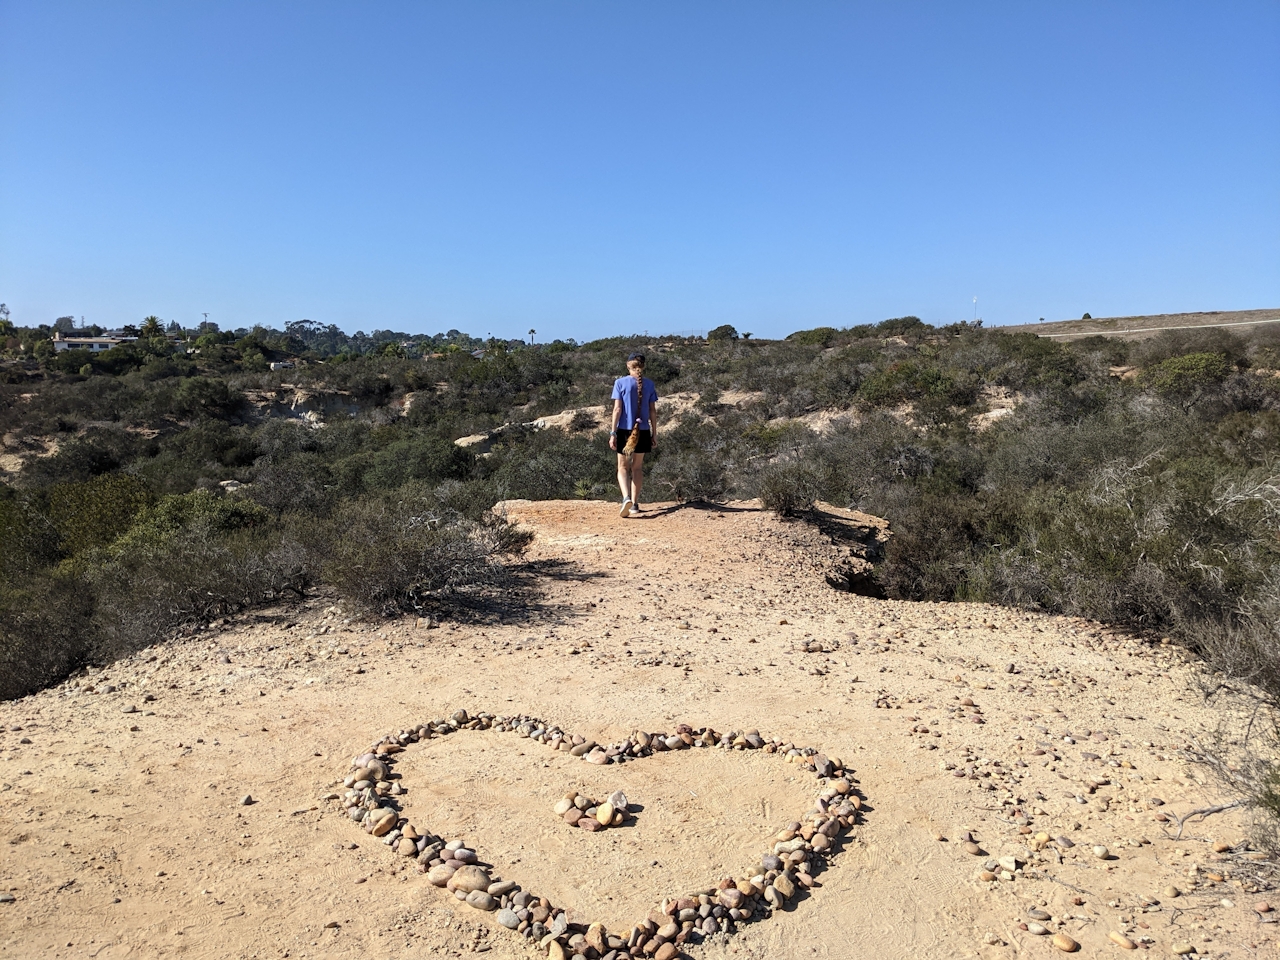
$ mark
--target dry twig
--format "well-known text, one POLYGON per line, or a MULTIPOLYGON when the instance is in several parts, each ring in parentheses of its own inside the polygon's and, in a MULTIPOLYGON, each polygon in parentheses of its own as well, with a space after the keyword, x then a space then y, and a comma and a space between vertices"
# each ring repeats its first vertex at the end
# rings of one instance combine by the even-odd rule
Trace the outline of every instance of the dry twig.
MULTIPOLYGON (((1228 803, 1211 806, 1191 811, 1179 818, 1177 834, 1172 839, 1181 840, 1186 821, 1198 816, 1202 819, 1210 815, 1241 807, 1247 804, 1246 800, 1241 799, 1228 803)), ((1164 831, 1168 836, 1168 831, 1164 831)))

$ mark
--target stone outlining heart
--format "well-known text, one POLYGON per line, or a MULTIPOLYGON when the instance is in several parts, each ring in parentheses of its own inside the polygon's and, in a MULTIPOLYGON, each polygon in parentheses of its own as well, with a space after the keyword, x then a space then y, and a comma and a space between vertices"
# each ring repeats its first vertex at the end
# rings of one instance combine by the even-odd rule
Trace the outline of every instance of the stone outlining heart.
POLYGON ((756 731, 722 733, 681 723, 672 734, 637 733, 625 741, 604 746, 532 717, 480 713, 473 717, 461 709, 449 717, 385 736, 353 760, 342 797, 350 818, 402 856, 413 858, 432 884, 446 888, 475 909, 497 912, 498 923, 538 942, 552 960, 574 957, 584 960, 669 959, 679 956, 682 945, 719 932, 733 933, 737 923, 766 918, 796 895, 797 887, 811 888, 815 873, 838 852, 838 838, 856 823, 861 802, 851 776, 838 760, 777 739, 766 740, 756 731), (402 817, 397 799, 403 788, 390 777, 397 757, 407 746, 465 730, 512 732, 598 765, 629 763, 662 752, 696 748, 763 751, 801 765, 816 775, 821 787, 812 810, 779 832, 758 866, 739 879, 726 878, 700 891, 668 898, 624 936, 610 935, 601 923, 570 923, 567 912, 509 880, 499 880, 481 865, 478 852, 416 828, 402 817))

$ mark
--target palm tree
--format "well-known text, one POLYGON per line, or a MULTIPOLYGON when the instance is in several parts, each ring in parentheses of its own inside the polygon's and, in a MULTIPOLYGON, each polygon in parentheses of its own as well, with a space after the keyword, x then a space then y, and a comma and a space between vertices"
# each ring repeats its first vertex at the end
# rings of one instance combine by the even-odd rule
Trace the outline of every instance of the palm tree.
POLYGON ((536 333, 536 330, 531 328, 529 332, 530 340, 532 346, 534 343, 534 337, 536 333))
POLYGON ((139 332, 139 336, 144 339, 149 339, 159 337, 163 337, 164 333, 160 318, 154 315, 145 317, 139 332))

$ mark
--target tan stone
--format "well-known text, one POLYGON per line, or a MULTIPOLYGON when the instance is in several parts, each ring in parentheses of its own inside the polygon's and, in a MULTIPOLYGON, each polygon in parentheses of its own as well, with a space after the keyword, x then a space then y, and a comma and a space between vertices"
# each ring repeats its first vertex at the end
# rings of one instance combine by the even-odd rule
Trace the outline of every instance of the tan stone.
POLYGON ((468 865, 459 868, 449 880, 446 886, 452 890, 460 890, 466 893, 470 893, 477 890, 486 890, 492 882, 491 877, 483 868, 473 865, 468 865))
POLYGON ((607 934, 605 928, 601 923, 596 922, 589 925, 585 935, 586 943, 598 952, 602 954, 606 952, 606 942, 607 934))
POLYGON ((440 864, 428 870, 427 877, 429 882, 438 887, 445 887, 454 874, 456 868, 444 864, 440 864))

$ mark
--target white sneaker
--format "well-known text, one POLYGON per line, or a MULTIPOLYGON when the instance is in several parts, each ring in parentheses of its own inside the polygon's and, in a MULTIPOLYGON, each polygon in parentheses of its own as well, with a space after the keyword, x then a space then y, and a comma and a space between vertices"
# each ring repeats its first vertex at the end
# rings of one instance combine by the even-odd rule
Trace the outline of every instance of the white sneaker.
POLYGON ((620 516, 624 518, 630 516, 633 505, 632 500, 628 498, 623 501, 620 512, 620 516))
POLYGON ((631 505, 630 515, 633 516, 639 515, 642 511, 641 505, 637 502, 633 501, 631 505))

